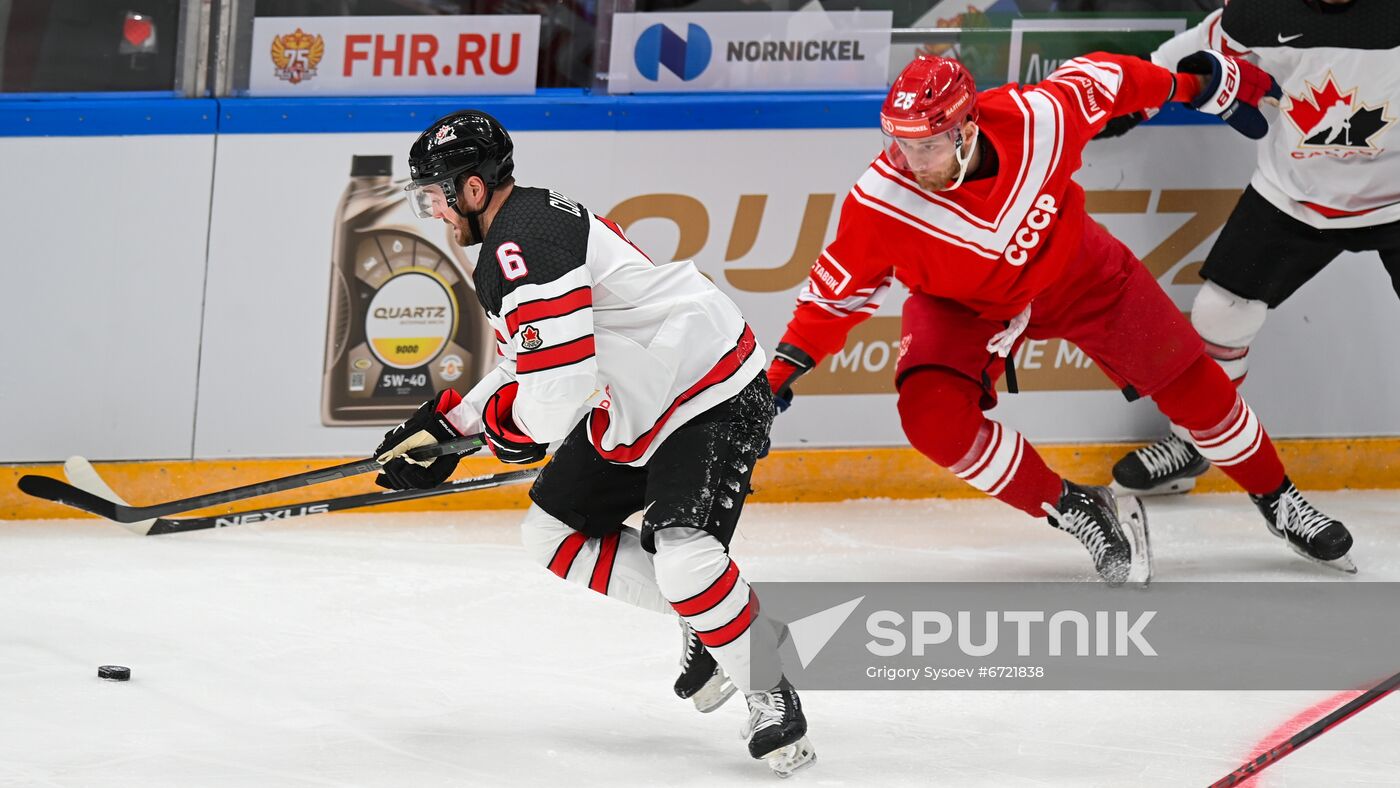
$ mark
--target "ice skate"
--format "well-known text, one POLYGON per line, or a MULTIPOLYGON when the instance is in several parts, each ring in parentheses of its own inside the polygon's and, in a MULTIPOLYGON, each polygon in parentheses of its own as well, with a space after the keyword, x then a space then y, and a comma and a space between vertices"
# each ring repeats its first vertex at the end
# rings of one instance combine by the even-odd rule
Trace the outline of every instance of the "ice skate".
POLYGON ((681 672, 674 685, 674 691, 679 698, 692 700, 699 712, 708 713, 721 706, 738 690, 700 640, 694 630, 682 619, 678 619, 682 630, 683 644, 681 672))
POLYGON ((1119 586, 1126 582, 1145 585, 1150 582, 1152 571, 1151 551, 1145 512, 1137 498, 1129 496, 1117 500, 1109 487, 1081 486, 1066 480, 1058 506, 1043 505, 1052 525, 1075 536, 1089 552, 1099 574, 1108 585, 1119 586))
POLYGON ((1348 555, 1354 540, 1343 523, 1324 514, 1311 505, 1285 476, 1283 485, 1273 493, 1262 496, 1250 495, 1251 499, 1264 517, 1271 533, 1286 540, 1290 547, 1301 556, 1328 567, 1351 574, 1357 573, 1357 567, 1348 555))
POLYGON ((773 690, 746 694, 750 717, 740 736, 748 740, 748 747, 752 758, 765 760, 778 777, 787 777, 816 761, 815 751, 806 736, 807 725, 798 695, 785 677, 773 690))
POLYGON ((1145 447, 1132 451, 1119 460, 1113 467, 1113 488, 1116 493, 1144 496, 1185 493, 1194 488, 1196 478, 1207 471, 1211 464, 1190 442, 1175 434, 1171 435, 1145 447))

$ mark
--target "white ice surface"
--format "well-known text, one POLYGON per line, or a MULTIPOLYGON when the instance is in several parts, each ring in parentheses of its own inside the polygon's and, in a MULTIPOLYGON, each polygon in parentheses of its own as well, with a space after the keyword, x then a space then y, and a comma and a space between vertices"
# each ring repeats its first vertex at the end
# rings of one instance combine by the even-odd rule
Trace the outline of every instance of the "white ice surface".
MULTIPOLYGON (((0 523, 0 786, 612 786, 776 784, 777 778, 743 751, 741 701, 705 716, 670 694, 679 646, 674 623, 567 585, 528 560, 517 544, 517 512, 339 515, 162 537, 136 537, 113 523, 58 521, 0 523), (98 664, 130 665, 134 678, 124 685, 95 678, 98 664)), ((804 701, 819 762, 785 786, 1204 786, 1232 770, 1278 725, 1333 693, 1126 692, 805 692, 804 701)), ((746 575, 758 580, 1067 580, 1087 577, 1088 559, 1074 540, 993 501, 977 500, 750 506, 733 550, 746 575)), ((1267 533, 1245 496, 1189 496, 1151 506, 1159 580, 1350 581, 1300 560, 1267 533)), ((1382 700, 1266 771, 1257 786, 1400 786, 1400 696, 1382 700)), ((1313 496, 1353 528, 1361 580, 1400 580, 1400 493, 1345 492, 1313 496)))

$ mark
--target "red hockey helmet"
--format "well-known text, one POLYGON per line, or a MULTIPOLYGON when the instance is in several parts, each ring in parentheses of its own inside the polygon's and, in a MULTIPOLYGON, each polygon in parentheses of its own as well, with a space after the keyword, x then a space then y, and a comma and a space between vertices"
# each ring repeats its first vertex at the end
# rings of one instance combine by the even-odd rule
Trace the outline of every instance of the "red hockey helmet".
POLYGON ((976 119, 976 88, 972 76, 962 64, 955 59, 920 55, 903 69, 894 82, 881 108, 881 127, 887 136, 906 138, 926 137, 960 128, 967 119, 976 119))
POLYGON ((976 88, 972 76, 962 64, 953 59, 920 55, 904 68, 894 82, 881 109, 881 126, 885 141, 884 149, 886 158, 893 166, 916 177, 923 188, 939 191, 958 188, 967 174, 977 140, 975 127, 971 138, 964 139, 963 128, 967 121, 977 119, 976 88))

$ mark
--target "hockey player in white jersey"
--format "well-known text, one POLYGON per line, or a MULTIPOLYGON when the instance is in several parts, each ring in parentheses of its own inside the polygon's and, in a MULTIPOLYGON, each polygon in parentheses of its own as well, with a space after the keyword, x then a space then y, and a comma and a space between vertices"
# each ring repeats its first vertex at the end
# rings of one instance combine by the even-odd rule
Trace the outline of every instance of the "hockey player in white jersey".
MULTIPOLYGON (((1249 348, 1269 313, 1344 251, 1376 251, 1400 296, 1400 133, 1394 128, 1400 113, 1400 3, 1389 0, 1232 0, 1197 26, 1164 43, 1151 57, 1164 66, 1204 47, 1253 61, 1276 79, 1284 94, 1267 136, 1259 142, 1257 170, 1209 254, 1201 274, 1206 281, 1192 307, 1191 320, 1210 354, 1238 384, 1246 377, 1249 348)), ((1177 427, 1170 436, 1122 458, 1112 470, 1117 486, 1138 494, 1185 492, 1210 465, 1177 427)), ((1279 495, 1256 498, 1257 505, 1295 549, 1303 549, 1314 519, 1311 507, 1297 506, 1291 489, 1279 495)), ((1118 128, 1130 127, 1133 117, 1114 120, 1118 128)))
POLYGON ((814 760, 798 695, 780 671, 773 627, 757 613, 758 601, 728 552, 758 453, 765 444, 774 411, 761 349, 737 307, 687 261, 656 265, 613 224, 559 193, 514 184, 511 137, 493 117, 470 109, 437 120, 410 149, 410 194, 421 216, 448 222, 461 246, 481 245, 472 281, 495 334, 501 363, 463 396, 446 389, 387 435, 375 453, 385 465, 379 482, 394 489, 436 486, 455 470, 456 456, 417 466, 402 455, 414 446, 484 432, 490 450, 504 463, 533 463, 545 458, 547 444, 562 441, 534 485, 521 533, 528 552, 561 578, 643 608, 678 616, 684 637, 683 670, 675 691, 710 712, 737 690, 744 691, 750 711, 745 733, 750 753, 784 776, 814 760), (641 533, 623 527, 623 520, 643 511, 641 533))

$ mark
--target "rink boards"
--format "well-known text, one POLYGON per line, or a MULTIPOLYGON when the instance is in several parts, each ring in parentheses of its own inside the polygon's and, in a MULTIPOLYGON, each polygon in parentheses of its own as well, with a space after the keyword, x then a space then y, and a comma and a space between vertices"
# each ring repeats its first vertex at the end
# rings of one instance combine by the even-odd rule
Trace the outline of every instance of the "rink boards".
MULTIPOLYGON (((258 472, 319 458, 363 455, 385 431, 381 425, 326 426, 321 419, 333 235, 353 156, 391 156, 396 179, 406 172, 406 150, 420 128, 456 102, 348 102, 311 108, 268 102, 189 102, 207 107, 175 118, 112 117, 116 109, 30 117, 36 136, 8 109, 0 121, 0 166, 20 185, 1 219, 12 262, 1 298, 0 331, 10 338, 0 423, 0 463, 58 462, 76 452, 97 460, 193 460, 197 478, 255 467, 231 458, 279 459, 258 472)), ((482 103, 515 131, 518 181, 549 186, 618 221, 654 260, 691 259, 741 306, 765 347, 777 342, 811 261, 834 235, 841 199, 879 145, 878 132, 863 122, 877 104, 867 93, 722 103, 710 97, 615 100, 609 109, 571 99, 495 99, 482 103)), ((1394 486, 1395 442, 1349 440, 1400 435, 1400 373, 1390 361, 1400 318, 1388 280, 1373 255, 1346 255, 1272 316, 1255 347, 1246 394, 1275 437, 1340 441, 1288 444, 1318 458, 1317 478, 1325 486, 1394 486)), ((1194 124, 1191 115, 1170 112, 1166 121, 1090 147, 1079 176, 1092 214, 1133 249, 1184 310, 1200 284, 1195 272, 1254 166, 1253 146, 1223 126, 1194 124)), ((841 469, 866 496, 941 491, 942 477, 904 449, 891 388, 903 293, 897 287, 880 311, 799 387, 798 403, 774 425, 775 444, 782 449, 851 448, 855 453, 792 455, 792 462, 841 469), (865 455, 889 457, 897 473, 855 471, 865 455)), ((1096 469, 1120 450, 1089 445, 1147 438, 1160 430, 1160 418, 1148 403, 1129 404, 1075 347, 1028 342, 1017 361, 1023 394, 1004 397, 994 416, 1096 469)), ((831 480, 801 488, 805 472, 771 477, 768 486, 801 498, 831 480)))

